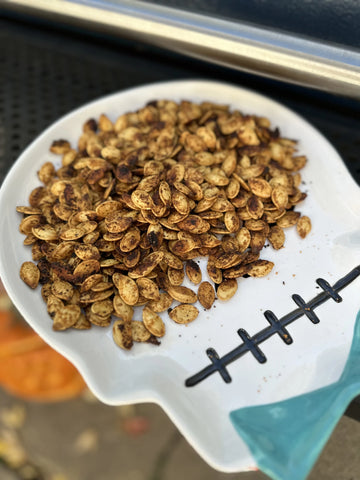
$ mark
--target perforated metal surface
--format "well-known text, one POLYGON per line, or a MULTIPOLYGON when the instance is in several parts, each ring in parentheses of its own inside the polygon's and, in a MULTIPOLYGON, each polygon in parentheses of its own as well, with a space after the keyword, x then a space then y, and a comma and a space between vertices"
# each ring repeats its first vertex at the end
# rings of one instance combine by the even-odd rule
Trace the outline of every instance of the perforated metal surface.
MULTIPOLYGON (((84 40, 73 38, 62 39, 62 35, 55 35, 12 23, 2 22, 0 26, 0 60, 2 67, 0 77, 0 134, 1 142, 0 163, 1 181, 13 162, 25 147, 43 130, 62 115, 86 102, 108 93, 140 83, 140 79, 135 80, 136 71, 131 72, 131 66, 125 74, 124 66, 129 64, 126 53, 121 54, 91 45, 84 40)), ((151 70, 149 62, 144 61, 141 68, 151 70)), ((148 75, 149 81, 155 81, 159 77, 148 75)))
POLYGON ((0 182, 23 149, 45 128, 62 115, 79 106, 100 96, 137 85, 168 79, 201 77, 222 80, 257 90, 291 107, 320 129, 339 151, 355 179, 360 185, 360 104, 351 100, 339 98, 305 89, 290 86, 233 71, 151 48, 143 45, 66 30, 49 29, 45 26, 14 19, 0 20, 0 182))

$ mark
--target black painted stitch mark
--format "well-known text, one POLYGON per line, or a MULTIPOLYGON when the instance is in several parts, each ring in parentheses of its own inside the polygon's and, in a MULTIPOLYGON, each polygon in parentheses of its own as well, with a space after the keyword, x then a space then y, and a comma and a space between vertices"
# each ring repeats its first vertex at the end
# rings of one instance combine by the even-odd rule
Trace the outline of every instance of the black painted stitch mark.
POLYGON ((285 343, 289 345, 293 342, 293 340, 286 328, 284 327, 276 316, 272 311, 268 310, 264 312, 264 313, 265 318, 269 321, 270 325, 273 327, 274 332, 278 333, 279 335, 285 343))
POLYGON ((320 322, 320 321, 316 314, 306 303, 299 294, 294 294, 293 293, 292 298, 297 305, 302 311, 305 316, 314 324, 316 324, 320 322))
POLYGON ((240 329, 239 328, 238 333, 240 337, 243 341, 247 348, 254 356, 259 362, 260 363, 265 363, 266 361, 266 357, 257 345, 257 344, 249 335, 244 329, 240 329))
POLYGON ((320 278, 316 280, 317 284, 328 294, 330 298, 332 298, 335 302, 340 303, 342 300, 341 296, 339 295, 333 287, 331 287, 329 283, 325 280, 320 278))
POLYGON ((206 352, 210 360, 212 361, 213 367, 214 372, 217 371, 219 372, 226 384, 231 382, 231 378, 226 368, 222 363, 217 353, 214 349, 210 348, 208 348, 206 352))
POLYGON ((226 383, 231 383, 231 377, 225 366, 235 361, 250 351, 260 363, 266 362, 266 357, 260 349, 258 345, 277 333, 288 346, 294 341, 285 327, 296 320, 305 315, 312 323, 316 324, 321 322, 315 313, 314 309, 331 298, 338 303, 342 301, 342 297, 337 292, 346 287, 358 277, 360 276, 360 264, 332 286, 325 280, 320 278, 315 281, 321 287, 323 291, 307 303, 297 294, 291 295, 298 308, 287 314, 280 319, 270 310, 265 311, 264 315, 270 325, 256 334, 252 337, 243 329, 239 329, 238 334, 244 342, 221 358, 214 348, 208 348, 206 352, 212 363, 185 381, 187 387, 194 386, 216 372, 218 372, 226 383))

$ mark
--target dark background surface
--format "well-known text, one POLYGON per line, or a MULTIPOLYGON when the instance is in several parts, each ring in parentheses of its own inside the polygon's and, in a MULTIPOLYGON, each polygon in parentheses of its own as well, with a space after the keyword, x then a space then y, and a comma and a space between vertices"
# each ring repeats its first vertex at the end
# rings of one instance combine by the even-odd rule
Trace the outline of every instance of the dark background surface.
POLYGON ((0 182, 23 149, 43 130, 62 115, 83 104, 106 94, 135 86, 158 81, 187 78, 198 78, 219 80, 255 90, 285 104, 304 117, 324 134, 339 152, 356 181, 360 184, 360 102, 251 75, 192 59, 143 44, 67 28, 57 28, 52 24, 31 22, 25 17, 0 18, 0 182))

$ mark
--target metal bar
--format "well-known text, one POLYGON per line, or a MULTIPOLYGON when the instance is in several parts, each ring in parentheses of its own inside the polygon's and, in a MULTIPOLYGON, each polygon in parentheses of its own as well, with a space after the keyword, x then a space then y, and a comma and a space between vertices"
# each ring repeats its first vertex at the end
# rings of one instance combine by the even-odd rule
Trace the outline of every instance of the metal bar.
POLYGON ((79 26, 92 30, 102 31, 120 36, 139 40, 190 56, 225 66, 292 83, 359 99, 360 95, 360 51, 353 49, 347 49, 252 26, 135 0, 30 0, 2 0, 2 8, 43 17, 49 19, 79 26))

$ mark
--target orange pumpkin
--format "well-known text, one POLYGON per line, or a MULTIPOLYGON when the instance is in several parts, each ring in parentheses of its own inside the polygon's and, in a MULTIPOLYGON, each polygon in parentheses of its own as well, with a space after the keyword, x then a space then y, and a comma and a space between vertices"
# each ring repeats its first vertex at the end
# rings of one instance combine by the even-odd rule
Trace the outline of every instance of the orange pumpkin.
POLYGON ((11 310, 0 311, 0 385, 11 394, 25 399, 47 401, 58 401, 72 398, 79 395, 85 388, 85 383, 75 367, 66 359, 49 346, 20 318, 11 310))

